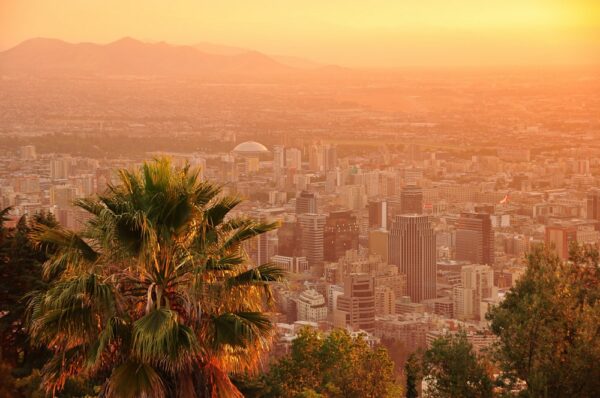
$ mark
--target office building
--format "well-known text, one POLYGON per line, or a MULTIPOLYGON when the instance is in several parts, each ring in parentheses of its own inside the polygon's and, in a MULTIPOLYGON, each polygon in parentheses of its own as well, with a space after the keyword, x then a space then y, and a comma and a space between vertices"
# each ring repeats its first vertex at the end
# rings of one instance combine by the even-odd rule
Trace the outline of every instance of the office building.
POLYGON ((304 191, 302 191, 296 199, 296 214, 298 215, 308 213, 317 213, 317 197, 316 193, 304 191))
POLYGON ((297 317, 298 321, 318 322, 326 320, 328 312, 328 307, 324 296, 312 288, 304 291, 298 296, 297 303, 297 317))
POLYGON ((389 233, 389 263, 398 266, 399 272, 407 276, 407 293, 413 302, 419 302, 436 297, 436 250, 435 233, 427 216, 414 214, 396 216, 389 233))
POLYGON ((387 202, 383 200, 374 200, 368 202, 368 207, 369 227, 378 229, 380 228, 387 229, 387 202))
POLYGON ((362 330, 371 333, 375 330, 375 300, 374 281, 373 277, 367 274, 352 274, 345 277, 344 286, 344 294, 337 297, 336 309, 334 312, 334 326, 344 328, 348 328, 354 331, 362 330))
POLYGON ((310 213, 305 213, 298 216, 298 221, 300 228, 301 255, 307 259, 309 267, 312 269, 322 267, 324 259, 324 230, 326 219, 325 215, 310 213))
POLYGON ((600 230, 600 189, 592 189, 587 194, 587 218, 597 221, 596 229, 600 230))
POLYGON ((384 229, 376 229, 369 231, 369 254, 375 255, 379 255, 384 263, 388 263, 389 259, 388 249, 389 243, 389 232, 384 229))
POLYGON ((469 213, 465 212, 460 215, 456 225, 456 260, 467 261, 478 264, 486 264, 493 265, 495 260, 494 239, 494 232, 491 219, 489 213, 469 213))
POLYGON ((423 192, 421 188, 416 185, 406 185, 401 191, 401 214, 421 214, 423 207, 423 192))
POLYGON ((359 237, 359 226, 355 217, 350 210, 344 210, 340 211, 332 211, 326 219, 324 234, 324 259, 327 261, 336 261, 345 254, 347 250, 358 249, 359 237))
POLYGON ((569 249, 571 244, 577 241, 577 228, 573 226, 553 225, 555 226, 545 226, 545 241, 546 245, 554 250, 561 259, 566 260, 569 258, 569 249))
POLYGON ((464 320, 483 320, 482 307, 482 301, 488 299, 494 299, 496 294, 494 286, 494 272, 491 267, 484 265, 469 265, 461 267, 461 283, 453 288, 455 316, 459 319, 464 320))

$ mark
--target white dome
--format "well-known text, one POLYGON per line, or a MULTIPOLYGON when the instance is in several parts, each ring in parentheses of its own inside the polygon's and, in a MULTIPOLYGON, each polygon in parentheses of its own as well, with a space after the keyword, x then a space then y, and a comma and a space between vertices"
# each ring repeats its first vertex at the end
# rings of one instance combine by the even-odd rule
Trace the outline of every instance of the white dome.
POLYGON ((263 144, 253 141, 247 141, 237 145, 232 151, 238 154, 260 154, 269 153, 269 151, 263 144))

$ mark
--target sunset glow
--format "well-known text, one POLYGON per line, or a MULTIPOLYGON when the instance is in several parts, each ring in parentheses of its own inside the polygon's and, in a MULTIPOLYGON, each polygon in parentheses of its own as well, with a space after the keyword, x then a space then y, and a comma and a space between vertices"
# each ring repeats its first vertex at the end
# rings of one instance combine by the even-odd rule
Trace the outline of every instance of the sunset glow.
POLYGON ((408 1, 381 0, 371 1, 242 1, 168 1, 150 0, 143 2, 127 0, 63 0, 59 8, 53 0, 5 0, 0 3, 0 49, 7 49, 30 37, 51 37, 73 42, 85 41, 108 42, 127 36, 147 41, 162 41, 188 45, 205 42, 248 48, 268 53, 307 57, 320 62, 357 66, 452 65, 533 64, 588 64, 600 61, 600 2, 593 0, 530 0, 486 1, 468 0, 446 1, 442 0, 408 1))

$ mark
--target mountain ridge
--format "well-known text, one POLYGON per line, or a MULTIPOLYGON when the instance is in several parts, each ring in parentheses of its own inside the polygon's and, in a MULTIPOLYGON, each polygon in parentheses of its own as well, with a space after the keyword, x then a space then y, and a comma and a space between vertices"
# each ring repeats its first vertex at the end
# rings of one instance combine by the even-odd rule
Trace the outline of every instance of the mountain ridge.
POLYGON ((71 43, 58 39, 38 37, 26 40, 19 44, 0 53, 0 74, 29 74, 34 75, 61 74, 122 75, 183 76, 244 75, 274 76, 292 73, 297 69, 283 64, 264 54, 256 51, 249 51, 228 55, 207 53, 193 46, 174 45, 163 42, 149 43, 129 37, 125 37, 106 44, 101 44, 85 42, 71 43))

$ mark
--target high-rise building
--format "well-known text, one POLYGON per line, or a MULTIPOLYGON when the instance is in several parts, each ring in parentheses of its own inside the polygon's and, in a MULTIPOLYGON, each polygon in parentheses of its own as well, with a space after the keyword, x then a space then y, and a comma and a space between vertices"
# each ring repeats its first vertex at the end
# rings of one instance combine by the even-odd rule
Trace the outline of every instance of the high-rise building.
POLYGON ((51 187, 49 191, 50 195, 50 204, 58 206, 59 208, 63 208, 72 207, 73 203, 77 197, 77 189, 69 185, 57 185, 51 187))
POLYGON ((324 167, 325 171, 331 171, 336 169, 337 165, 337 146, 328 144, 323 147, 323 159, 324 167))
POLYGON ((337 298, 337 305, 334 314, 334 325, 337 327, 346 327, 355 331, 362 330, 371 333, 375 330, 375 301, 374 278, 367 274, 352 274, 345 277, 344 288, 344 294, 337 298))
POLYGON ((308 213, 317 213, 317 195, 312 192, 302 191, 296 199, 296 214, 298 215, 308 213))
POLYGON ((423 192, 421 188, 416 185, 406 185, 401 191, 400 197, 401 199, 401 214, 422 214, 423 204, 423 192))
POLYGON ((308 263, 305 257, 292 257, 280 255, 276 255, 271 258, 271 263, 279 267, 285 271, 291 273, 299 274, 307 272, 309 268, 308 263))
POLYGON ((337 166, 337 149, 335 145, 328 144, 324 145, 318 144, 313 144, 308 148, 309 156, 309 169, 313 171, 328 171, 335 170, 337 166))
POLYGON ((369 228, 380 228, 387 229, 387 202, 383 200, 373 200, 368 202, 368 206, 369 228))
MULTIPOLYGON (((250 245, 250 256, 256 265, 260 265, 268 263, 270 258, 275 255, 274 242, 274 237, 278 233, 274 231, 268 231, 268 232, 261 234, 246 242, 250 245)), ((256 220, 266 224, 274 221, 273 217, 266 211, 259 210, 251 213, 256 220)))
POLYGON ((377 316, 384 316, 391 315, 395 314, 395 306, 396 296, 394 291, 391 287, 385 286, 379 286, 375 288, 375 311, 377 316))
POLYGON ((324 296, 312 288, 304 291, 298 296, 297 303, 297 318, 299 321, 318 322, 326 320, 328 311, 327 303, 324 296))
POLYGON ((577 229, 573 226, 554 225, 556 226, 545 226, 545 241, 546 245, 554 249, 559 257, 565 260, 569 259, 569 250, 571 243, 577 241, 577 229))
POLYGON ((597 221, 596 229, 600 230, 600 189, 592 189, 587 194, 587 218, 592 219, 597 221))
POLYGON ((25 161, 29 161, 36 160, 37 157, 36 150, 35 146, 31 145, 26 145, 28 146, 23 146, 19 148, 19 151, 20 159, 25 161))
POLYGON ((281 176, 286 166, 285 159, 285 147, 282 145, 276 145, 273 149, 273 171, 275 176, 277 177, 281 176))
POLYGON ((277 230, 278 241, 277 250, 277 254, 288 257, 300 256, 301 252, 301 232, 299 223, 289 220, 285 220, 277 230))
POLYGON ((316 144, 312 144, 308 149, 309 165, 309 170, 314 171, 323 171, 323 154, 322 147, 316 144))
POLYGON ((436 246, 435 233, 427 216, 414 214, 396 216, 389 233, 389 263, 399 266, 399 272, 407 275, 407 293, 413 302, 418 302, 436 297, 436 246))
POLYGON ((453 288, 455 316, 459 319, 464 320, 481 320, 483 315, 481 313, 483 299, 491 299, 495 296, 494 279, 494 272, 491 267, 484 265, 469 265, 461 267, 461 283, 453 288))
POLYGON ((355 217, 350 210, 332 211, 326 219, 324 234, 324 259, 327 261, 336 261, 345 254, 347 250, 358 249, 359 237, 359 226, 355 217))
POLYGON ((324 230, 326 219, 326 215, 311 213, 306 213, 298 215, 298 222, 300 226, 301 236, 301 250, 302 256, 306 257, 308 264, 311 269, 317 269, 323 265, 324 257, 324 230))
POLYGON ((456 252, 455 259, 463 261, 469 261, 476 264, 486 264, 493 265, 495 260, 494 239, 494 231, 492 225, 492 221, 488 213, 471 213, 463 212, 460 216, 457 222, 456 229, 456 252))
POLYGON ((295 148, 287 148, 285 151, 285 164, 286 168, 294 170, 301 170, 302 166, 302 153, 299 149, 295 148))
POLYGON ((50 165, 50 175, 53 180, 62 179, 67 179, 69 176, 71 162, 70 158, 65 157, 63 158, 52 159, 50 165))
POLYGON ((388 251, 389 243, 388 239, 389 237, 389 232, 384 229, 377 229, 369 231, 369 254, 375 255, 379 255, 384 263, 388 263, 389 259, 388 251))
POLYGON ((364 185, 346 185, 339 187, 339 196, 340 204, 345 207, 354 210, 363 210, 366 204, 365 201, 366 197, 364 185))

